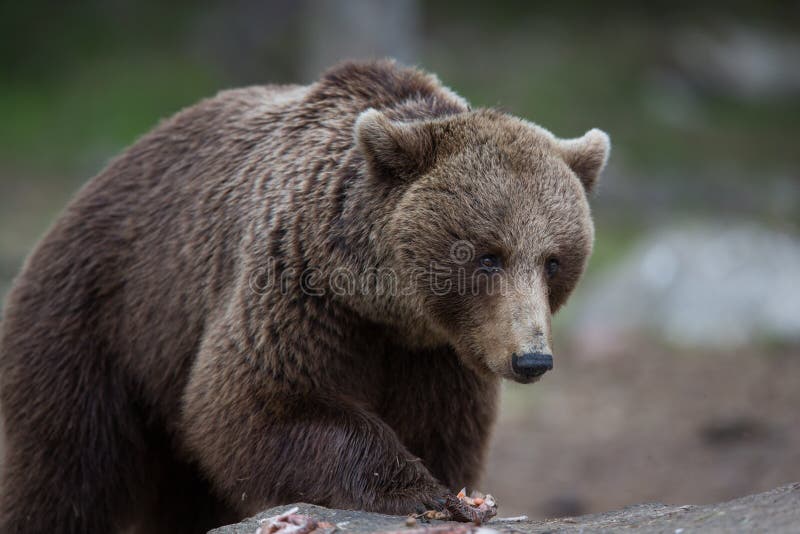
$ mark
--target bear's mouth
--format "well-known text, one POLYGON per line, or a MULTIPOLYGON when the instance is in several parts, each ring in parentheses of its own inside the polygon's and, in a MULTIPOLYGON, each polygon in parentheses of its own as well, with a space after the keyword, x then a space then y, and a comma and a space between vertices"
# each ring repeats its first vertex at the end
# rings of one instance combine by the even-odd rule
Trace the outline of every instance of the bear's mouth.
POLYGON ((511 374, 513 375, 509 378, 513 381, 522 384, 532 384, 540 381, 543 375, 532 377, 527 377, 515 374, 511 374))

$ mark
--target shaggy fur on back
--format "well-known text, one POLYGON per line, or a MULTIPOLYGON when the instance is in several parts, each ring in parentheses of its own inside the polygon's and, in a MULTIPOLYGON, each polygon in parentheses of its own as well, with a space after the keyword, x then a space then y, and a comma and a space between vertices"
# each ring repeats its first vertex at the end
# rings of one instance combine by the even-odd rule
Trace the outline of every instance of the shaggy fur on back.
POLYGON ((266 86, 227 91, 176 114, 135 143, 82 189, 28 259, 7 300, 0 342, 0 395, 6 438, 0 532, 109 532, 125 528, 148 532, 197 532, 241 518, 273 504, 297 501, 394 513, 441 506, 444 494, 477 481, 495 412, 498 377, 510 372, 511 353, 549 336, 549 314, 560 306, 575 284, 591 248, 592 231, 585 195, 605 161, 608 142, 594 136, 569 147, 531 124, 493 111, 475 111, 431 75, 383 61, 340 64, 311 86, 266 86), (462 295, 381 293, 374 282, 334 293, 327 284, 342 268, 352 276, 386 268, 398 273, 397 285, 407 287, 412 266, 448 258, 454 239, 472 242, 479 256, 487 239, 508 258, 509 273, 539 272, 544 259, 559 253, 564 278, 546 283, 540 274, 528 275, 529 290, 478 302, 462 295), (528 326, 506 331, 504 309, 533 318, 528 326), (511 172, 548 177, 537 180, 489 187, 511 172), (530 209, 547 217, 529 221, 530 209))

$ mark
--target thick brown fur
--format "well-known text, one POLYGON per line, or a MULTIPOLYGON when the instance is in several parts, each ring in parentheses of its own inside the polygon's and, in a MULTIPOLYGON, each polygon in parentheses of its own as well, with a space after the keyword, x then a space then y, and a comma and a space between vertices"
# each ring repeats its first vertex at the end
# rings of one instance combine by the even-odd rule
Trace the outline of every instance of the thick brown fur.
POLYGON ((451 490, 476 484, 494 417, 499 377, 514 378, 509 362, 512 353, 549 348, 549 318, 573 289, 592 246, 592 225, 585 196, 608 156, 607 137, 596 130, 577 140, 561 141, 533 124, 490 110, 474 110, 430 75, 385 61, 341 64, 311 86, 263 86, 223 92, 175 115, 138 141, 84 187, 30 257, 7 299, 0 343, 0 395, 6 438, 0 532, 108 532, 133 526, 144 532, 199 532, 275 504, 296 501, 393 513, 437 507, 451 490), (379 291, 375 279, 336 293, 319 280, 330 280, 342 267, 351 276, 386 269, 395 274, 396 291, 379 291), (491 295, 475 276, 474 264, 487 251, 503 258, 503 280, 523 282, 491 295), (444 278, 477 291, 432 291, 430 267, 446 267, 444 278), (547 279, 542 266, 552 256, 560 259, 559 275, 547 279), (472 247, 466 260, 453 254, 454 243, 472 247))

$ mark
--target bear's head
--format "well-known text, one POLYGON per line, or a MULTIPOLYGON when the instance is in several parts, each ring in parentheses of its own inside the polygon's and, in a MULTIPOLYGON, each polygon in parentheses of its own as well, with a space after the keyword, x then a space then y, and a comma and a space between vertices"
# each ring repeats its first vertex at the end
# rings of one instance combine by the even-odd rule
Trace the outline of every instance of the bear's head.
POLYGON ((534 124, 496 111, 483 109, 430 120, 407 121, 393 120, 384 113, 371 108, 360 115, 355 125, 357 143, 366 160, 369 178, 389 182, 401 192, 384 231, 389 261, 403 279, 402 298, 431 335, 452 345, 466 366, 522 382, 532 382, 552 366, 551 317, 566 301, 584 270, 592 249, 594 230, 587 198, 605 164, 610 150, 608 135, 594 128, 578 139, 562 140, 534 124))

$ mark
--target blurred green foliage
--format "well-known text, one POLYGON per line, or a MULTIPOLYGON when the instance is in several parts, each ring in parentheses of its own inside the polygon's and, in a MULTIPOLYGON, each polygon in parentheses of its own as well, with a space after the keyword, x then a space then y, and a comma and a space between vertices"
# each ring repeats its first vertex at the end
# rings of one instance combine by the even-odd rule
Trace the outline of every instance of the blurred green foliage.
POLYGON ((0 143, 3 159, 16 166, 32 165, 49 170, 71 170, 76 166, 87 167, 95 163, 85 158, 111 155, 149 129, 159 117, 167 116, 191 102, 214 91, 219 82, 201 67, 188 63, 153 57, 132 57, 124 61, 100 60, 52 84, 21 82, 4 86, 0 92, 0 111, 4 116, 0 130, 0 143))
MULTIPOLYGON (((677 7, 670 3, 601 5, 590 2, 560 5, 519 2, 503 3, 502 8, 481 2, 430 2, 420 4, 422 30, 419 63, 435 72, 477 105, 500 105, 540 123, 562 135, 576 135, 597 124, 610 131, 617 147, 624 147, 625 163, 639 170, 712 166, 721 159, 753 171, 776 165, 796 166, 800 159, 792 134, 800 111, 800 100, 794 95, 766 100, 748 100, 696 90, 689 103, 693 117, 683 125, 669 122, 652 111, 661 99, 676 98, 658 90, 657 67, 669 67, 666 47, 675 30, 687 26, 713 27, 722 19, 780 28, 788 27, 798 8, 782 2, 707 4, 677 7)), ((263 71, 232 75, 197 49, 196 21, 204 12, 220 7, 212 2, 107 2, 92 0, 70 4, 41 1, 4 4, 0 25, 2 84, 0 88, 0 157, 7 165, 43 167, 49 170, 86 168, 131 142, 160 118, 224 87, 241 83, 284 81, 299 76, 303 50, 294 43, 268 40, 257 52, 267 57, 284 56, 282 64, 265 64, 263 71), (272 54, 262 48, 277 47, 272 54)), ((299 31, 307 18, 295 11, 287 17, 288 33, 299 31)), ((230 4, 230 9, 248 8, 247 2, 230 4)))
POLYGON ((0 87, 0 160, 8 167, 69 173, 93 167, 149 129, 155 121, 212 92, 224 82, 205 64, 189 57, 180 49, 188 14, 201 5, 187 2, 104 2, 95 0, 71 4, 56 2, 5 3, 0 25, 0 65, 4 82, 0 87))

